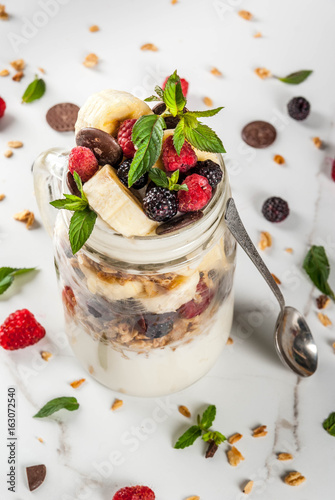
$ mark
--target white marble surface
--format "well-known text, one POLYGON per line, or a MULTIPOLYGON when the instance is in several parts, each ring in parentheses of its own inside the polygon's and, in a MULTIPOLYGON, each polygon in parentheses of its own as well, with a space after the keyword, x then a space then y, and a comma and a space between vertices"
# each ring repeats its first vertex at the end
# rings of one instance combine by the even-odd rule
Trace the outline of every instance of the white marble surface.
MULTIPOLYGON (((7 78, 0 79, 0 93, 8 103, 6 117, 0 121, 0 151, 5 151, 7 140, 22 140, 25 146, 8 159, 0 156, 0 192, 7 194, 0 206, 0 266, 39 266, 37 275, 24 277, 0 299, 0 322, 12 311, 27 306, 47 328, 47 337, 33 348, 11 353, 1 351, 0 378, 0 499, 110 500, 118 487, 129 484, 149 484, 159 500, 181 500, 196 494, 203 500, 242 500, 241 485, 250 478, 256 482, 251 497, 260 500, 309 500, 334 498, 334 439, 323 430, 321 423, 335 409, 333 327, 324 328, 317 319, 314 299, 318 294, 300 268, 309 243, 324 244, 332 264, 331 283, 335 286, 335 235, 334 231, 335 185, 330 178, 330 165, 326 158, 335 154, 335 136, 333 124, 335 68, 333 62, 335 4, 332 0, 252 1, 181 0, 173 7, 168 0, 121 1, 53 0, 58 8, 25 44, 21 39, 16 53, 7 36, 11 33, 20 34, 26 19, 37 19, 43 1, 6 0, 12 20, 0 23, 0 70, 18 56, 27 60, 26 77, 18 84, 7 78), (252 238, 258 242, 260 230, 269 230, 273 237, 273 247, 263 255, 270 268, 280 279, 287 302, 304 311, 318 344, 320 361, 316 375, 307 380, 300 380, 281 365, 274 352, 272 333, 278 309, 267 287, 244 255, 239 251, 236 279, 236 312, 233 332, 234 344, 227 347, 211 372, 193 387, 171 397, 153 400, 124 397, 124 407, 116 413, 109 411, 115 395, 89 378, 76 392, 68 383, 86 375, 64 342, 62 312, 54 275, 51 242, 41 226, 29 231, 11 216, 25 207, 34 211, 39 220, 30 169, 33 160, 40 151, 52 146, 73 146, 73 134, 60 134, 50 129, 43 118, 49 106, 66 100, 81 105, 88 95, 107 86, 132 91, 143 98, 175 68, 190 81, 189 107, 203 109, 202 96, 211 96, 215 106, 224 105, 225 110, 212 120, 212 126, 220 133, 228 152, 226 160, 236 201, 252 238), (187 405, 194 414, 213 402, 219 412, 214 426, 227 435, 238 431, 244 435, 238 446, 246 460, 235 469, 227 463, 224 444, 213 460, 204 460, 202 443, 180 452, 171 446, 188 424, 177 411, 178 404, 187 405), (16 385, 18 394, 18 474, 16 494, 6 491, 6 387, 16 385), (278 137, 273 146, 260 152, 249 149, 240 139, 241 126, 253 119, 277 120, 278 137), (77 396, 81 409, 40 421, 31 417, 47 400, 62 395, 77 396), (274 227, 259 212, 265 197, 279 194, 290 203, 291 215, 284 223, 274 227), (315 74, 298 88, 274 80, 262 81, 252 73, 256 66, 265 66, 281 76, 302 68, 313 69, 315 74), (40 65, 46 69, 47 94, 41 100, 30 105, 20 105, 20 96, 40 65), (302 124, 287 118, 286 103, 294 95, 303 95, 311 101, 312 113, 302 124), (44 485, 32 494, 27 490, 24 467, 44 462, 49 470, 44 485), (284 474, 296 469, 307 477, 305 484, 295 489, 283 483, 284 474), (86 69, 81 63, 88 52, 96 52, 102 61, 95 70, 86 69), (260 424, 268 425, 268 436, 255 441, 251 436, 251 428, 260 424), (295 456, 291 464, 276 461, 276 452, 289 451, 295 456), (249 10, 256 16, 250 23, 236 16, 241 7, 249 10), (320 136, 328 145, 324 152, 313 147, 311 137, 320 136), (138 47, 147 41, 158 45, 159 52, 141 52, 138 47), (286 157, 287 165, 278 167, 271 159, 277 153, 286 157), (40 359, 40 349, 50 350, 54 357, 47 363, 40 359), (208 70, 215 65, 224 73, 222 78, 213 77, 208 70), (102 31, 92 34, 87 29, 92 23, 100 25, 102 31), (292 256, 284 251, 287 246, 294 249, 292 256), (252 38, 260 30, 264 38, 252 38)), ((327 313, 335 324, 333 303, 327 313)))

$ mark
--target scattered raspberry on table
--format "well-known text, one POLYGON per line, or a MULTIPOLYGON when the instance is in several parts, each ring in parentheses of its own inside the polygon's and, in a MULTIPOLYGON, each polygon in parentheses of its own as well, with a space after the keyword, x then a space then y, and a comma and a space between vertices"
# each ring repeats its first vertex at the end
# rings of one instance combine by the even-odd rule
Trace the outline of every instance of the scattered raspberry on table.
POLYGON ((26 309, 18 310, 10 315, 0 327, 0 345, 7 350, 15 350, 27 347, 33 345, 41 340, 45 335, 45 328, 37 321, 32 313, 26 309))
POLYGON ((0 97, 0 117, 1 119, 4 115, 6 107, 6 104, 3 98, 0 97))
POLYGON ((114 496, 112 500, 155 500, 155 495, 153 491, 149 487, 143 486, 135 486, 131 487, 126 487, 119 490, 114 496))

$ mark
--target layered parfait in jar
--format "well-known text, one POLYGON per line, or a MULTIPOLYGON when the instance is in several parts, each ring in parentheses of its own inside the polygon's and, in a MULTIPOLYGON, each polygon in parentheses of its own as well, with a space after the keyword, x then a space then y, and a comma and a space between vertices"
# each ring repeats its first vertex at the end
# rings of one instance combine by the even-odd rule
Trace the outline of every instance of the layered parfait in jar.
MULTIPOLYGON (((199 379, 213 366, 229 336, 233 312, 233 279, 235 263, 235 242, 225 225, 223 217, 226 202, 230 195, 229 183, 221 155, 224 150, 221 141, 211 129, 200 122, 198 118, 215 115, 222 108, 201 112, 192 112, 186 109, 186 84, 174 73, 149 101, 159 101, 152 110, 146 103, 126 92, 106 90, 91 96, 80 110, 76 126, 76 146, 68 153, 54 151, 50 154, 63 160, 62 192, 65 196, 50 203, 59 210, 54 227, 55 263, 64 305, 66 332, 74 353, 91 375, 103 384, 116 391, 139 396, 157 396, 181 390, 199 379)), ((41 156, 35 166, 37 177, 46 156, 41 156)))

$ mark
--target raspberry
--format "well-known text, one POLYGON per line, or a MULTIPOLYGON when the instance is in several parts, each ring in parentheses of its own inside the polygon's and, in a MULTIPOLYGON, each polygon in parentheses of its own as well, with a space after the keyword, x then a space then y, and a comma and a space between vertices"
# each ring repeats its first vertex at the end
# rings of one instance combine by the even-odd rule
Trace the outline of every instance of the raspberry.
POLYGON ((195 166, 197 162, 197 158, 196 154, 189 143, 185 141, 181 149, 180 155, 178 155, 173 144, 173 137, 169 136, 163 143, 162 152, 162 160, 166 171, 174 171, 178 169, 182 172, 187 172, 191 168, 195 166))
POLYGON ((303 97, 296 97, 291 99, 287 105, 289 115, 294 119, 297 120, 302 120, 306 119, 309 114, 310 110, 310 105, 308 101, 303 97))
POLYGON ((37 321, 32 313, 26 309, 18 310, 10 315, 0 327, 0 345, 7 350, 15 350, 27 347, 36 343, 44 337, 46 332, 43 326, 39 323, 37 321))
POLYGON ((335 158, 332 162, 332 167, 331 176, 334 182, 335 182, 335 158))
POLYGON ((168 220, 175 216, 177 212, 177 199, 175 193, 165 188, 156 186, 150 189, 146 194, 143 200, 143 208, 145 213, 149 218, 158 222, 163 222, 168 220))
POLYGON ((268 221, 277 223, 282 221, 288 217, 289 213, 289 207, 286 201, 279 197, 272 197, 267 199, 264 203, 262 208, 262 212, 264 216, 268 221))
POLYGON ((201 314, 206 310, 210 303, 214 295, 214 291, 209 289, 203 279, 201 278, 197 286, 196 290, 196 294, 194 298, 190 301, 182 305, 178 310, 179 313, 183 318, 190 319, 201 314))
POLYGON ((206 178, 212 188, 216 187, 221 181, 223 176, 223 173, 220 166, 216 163, 211 160, 207 160, 205 161, 198 161, 196 167, 192 171, 192 173, 196 173, 206 178))
POLYGON ((121 489, 114 495, 112 500, 155 500, 155 495, 153 491, 149 487, 143 486, 135 486, 131 487, 126 487, 121 489))
MULTIPOLYGON (((117 174, 117 175, 122 183, 127 187, 128 187, 128 176, 132 160, 131 159, 127 159, 123 161, 123 163, 118 167, 117 174)), ((140 177, 132 186, 133 188, 138 190, 142 188, 147 184, 148 180, 148 174, 146 173, 140 177)))
MULTIPOLYGON (((180 81, 182 89, 182 92, 185 98, 187 97, 188 90, 189 84, 186 79, 181 78, 180 81)), ((169 77, 166 77, 166 78, 162 86, 162 89, 164 89, 169 77)))
POLYGON ((2 118, 5 112, 6 106, 6 104, 4 100, 0 97, 0 118, 2 118))
POLYGON ((186 177, 182 184, 188 185, 188 191, 182 190, 178 191, 179 212, 187 212, 201 210, 207 204, 211 197, 212 193, 212 188, 209 183, 207 179, 203 176, 197 174, 193 174, 186 177))
POLYGON ((133 128, 136 121, 136 119, 128 119, 123 122, 120 127, 117 136, 117 140, 123 151, 124 155, 128 158, 133 158, 136 152, 135 147, 131 139, 132 133, 133 128))
POLYGON ((99 169, 98 162, 94 154, 90 149, 86 147, 79 146, 72 149, 69 157, 69 161, 68 165, 69 171, 73 174, 74 170, 78 174, 82 181, 84 183, 90 179, 99 169))
POLYGON ((76 306, 76 299, 73 291, 71 287, 67 286, 65 286, 62 292, 62 299, 65 306, 67 310, 70 314, 73 314, 75 306, 76 306))

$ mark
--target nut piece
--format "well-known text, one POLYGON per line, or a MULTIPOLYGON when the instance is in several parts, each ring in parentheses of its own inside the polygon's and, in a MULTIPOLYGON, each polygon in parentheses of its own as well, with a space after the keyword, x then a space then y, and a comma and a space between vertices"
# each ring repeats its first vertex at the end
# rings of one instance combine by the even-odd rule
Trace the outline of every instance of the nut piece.
POLYGON ((91 375, 95 374, 94 373, 94 369, 92 365, 89 365, 88 370, 91 375))
POLYGON ((178 408, 179 412, 184 416, 188 418, 192 417, 191 416, 191 413, 187 407, 182 405, 181 404, 178 408))
POLYGON ((253 15, 248 11, 244 10, 240 10, 238 13, 238 15, 244 19, 249 21, 250 20, 252 19, 253 15))
POLYGON ((254 38, 261 38, 262 37, 262 33, 261 32, 257 32, 256 34, 255 32, 254 38))
POLYGON ((31 228, 35 220, 34 213, 28 210, 24 210, 24 211, 18 213, 14 215, 14 219, 26 223, 26 228, 29 229, 31 228))
POLYGON ((273 277, 275 282, 276 282, 276 284, 280 285, 281 283, 280 279, 275 275, 273 273, 272 276, 273 277))
POLYGON ((332 324, 332 323, 328 316, 320 312, 318 314, 318 318, 319 320, 325 327, 333 325, 332 324))
POLYGON ((277 459, 281 461, 285 461, 294 459, 293 458, 293 455, 289 453, 280 453, 277 455, 277 459))
POLYGON ((38 67, 38 69, 41 73, 45 74, 45 72, 44 68, 40 67, 38 67))
POLYGON ((260 240, 258 245, 260 250, 264 250, 267 248, 272 246, 272 238, 269 232, 261 232, 261 235, 260 240))
POLYGON ((200 500, 200 497, 198 496, 190 496, 192 497, 187 497, 186 500, 200 500))
POLYGON ((234 446, 229 450, 227 451, 227 455, 228 461, 231 466, 236 467, 240 462, 244 460, 244 458, 242 454, 234 446))
POLYGON ((10 158, 13 154, 12 150, 9 149, 4 152, 4 156, 7 158, 10 158))
POLYGON ((322 309, 326 308, 329 304, 330 302, 330 298, 323 294, 316 299, 316 302, 318 309, 322 309))
POLYGON ((332 345, 332 346, 335 352, 335 341, 332 345))
POLYGON ((139 48, 143 51, 158 51, 157 45, 156 47, 155 45, 151 43, 147 43, 145 44, 144 44, 139 48))
POLYGON ((285 247, 285 251, 288 253, 292 254, 293 253, 293 249, 290 247, 286 248, 285 247))
POLYGON ((205 105, 210 107, 213 106, 213 102, 211 98, 207 97, 205 97, 204 96, 203 101, 205 105))
POLYGON ((321 149, 323 147, 323 143, 321 139, 318 137, 313 137, 312 140, 316 148, 321 149))
POLYGON ((52 357, 52 353, 45 351, 41 351, 41 355, 42 359, 48 362, 51 357, 52 357))
POLYGON ((272 76, 271 71, 265 68, 256 68, 254 71, 257 76, 262 79, 264 79, 268 78, 272 76))
POLYGON ((267 426, 265 425, 263 425, 258 427, 253 430, 253 437, 258 438, 258 437, 262 437, 267 435, 267 431, 266 430, 267 426))
MULTIPOLYGON (((178 0, 171 0, 171 4, 174 5, 178 3, 178 0)), ((193 498, 195 498, 194 496, 193 498)))
POLYGON ((243 489, 243 493, 248 494, 250 494, 252 490, 254 484, 255 483, 251 480, 247 482, 243 489))
POLYGON ((6 9, 5 5, 0 4, 0 20, 8 20, 9 16, 7 12, 6 13, 6 9))
POLYGON ((306 479, 301 473, 296 471, 292 471, 284 478, 285 483, 291 486, 297 486, 303 483, 306 479))
POLYGON ((44 440, 40 437, 37 438, 40 443, 44 443, 44 440))
POLYGON ((22 59, 18 59, 16 60, 15 60, 10 63, 13 68, 17 71, 22 71, 25 67, 25 61, 22 59))
POLYGON ((4 69, 0 71, 0 76, 3 77, 7 76, 11 73, 6 69, 4 69))
POLYGON ((20 141, 9 141, 8 143, 8 147, 15 149, 23 147, 23 143, 20 141))
POLYGON ((72 383, 69 384, 75 389, 81 386, 86 380, 87 379, 83 378, 78 380, 72 382, 72 383))
POLYGON ((210 72, 215 76, 222 76, 222 72, 218 69, 219 68, 213 67, 210 72))
POLYGON ((123 400, 115 399, 115 400, 111 407, 111 410, 114 411, 122 407, 123 405, 123 400))
POLYGON ((99 59, 97 55, 93 53, 91 53, 87 55, 83 63, 84 66, 90 68, 96 66, 98 63, 99 59))
POLYGON ((273 159, 275 163, 280 164, 280 165, 285 164, 285 160, 284 157, 278 154, 276 154, 273 159))
POLYGON ((0 194, 0 201, 1 201, 5 198, 5 194, 0 194))
POLYGON ((91 27, 90 25, 89 31, 92 32, 96 32, 100 30, 99 26, 97 25, 92 25, 91 27))
POLYGON ((239 433, 236 433, 234 434, 228 438, 228 443, 232 445, 239 441, 243 436, 243 435, 239 433))
POLYGON ((20 82, 24 75, 25 74, 21 71, 19 71, 19 72, 15 74, 12 78, 13 82, 14 81, 20 82))
POLYGON ((232 338, 230 337, 228 337, 226 344, 228 345, 232 345, 234 342, 232 338))

